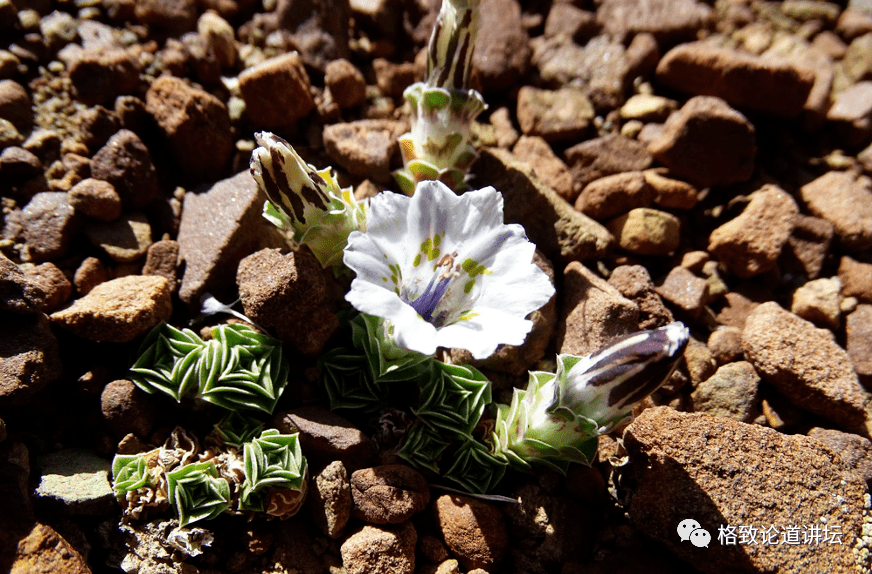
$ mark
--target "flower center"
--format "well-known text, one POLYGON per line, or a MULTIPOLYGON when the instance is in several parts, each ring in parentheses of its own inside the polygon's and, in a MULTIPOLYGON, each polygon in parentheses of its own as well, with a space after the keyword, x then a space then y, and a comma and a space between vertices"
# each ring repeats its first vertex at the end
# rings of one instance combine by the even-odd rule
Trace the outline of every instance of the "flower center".
POLYGON ((423 319, 439 328, 443 326, 448 314, 446 310, 434 315, 437 307, 447 291, 452 278, 460 274, 452 270, 456 253, 451 255, 446 254, 438 262, 433 276, 422 293, 413 300, 406 301, 423 319))

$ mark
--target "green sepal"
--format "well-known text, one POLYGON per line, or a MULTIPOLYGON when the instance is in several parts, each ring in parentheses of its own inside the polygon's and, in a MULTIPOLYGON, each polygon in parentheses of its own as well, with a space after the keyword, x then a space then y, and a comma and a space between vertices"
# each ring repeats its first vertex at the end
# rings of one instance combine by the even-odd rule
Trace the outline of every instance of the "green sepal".
POLYGON ((114 493, 117 498, 123 498, 126 492, 137 490, 146 486, 152 486, 153 482, 151 476, 150 469, 144 457, 138 454, 134 455, 124 455, 116 454, 112 463, 113 489, 114 493))
POLYGON ((231 493, 228 481, 219 475, 217 468, 212 461, 188 464, 167 473, 168 497, 174 506, 179 517, 180 527, 197 521, 212 519, 226 510, 230 505, 231 493))

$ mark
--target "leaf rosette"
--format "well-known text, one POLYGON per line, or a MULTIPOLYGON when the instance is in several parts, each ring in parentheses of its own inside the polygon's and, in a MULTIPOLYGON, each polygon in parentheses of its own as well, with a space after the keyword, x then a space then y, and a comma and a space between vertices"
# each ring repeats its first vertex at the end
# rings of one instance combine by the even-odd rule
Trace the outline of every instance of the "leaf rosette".
POLYGON ((175 508, 179 518, 180 527, 191 523, 214 518, 229 508, 231 500, 231 490, 228 481, 220 475, 216 466, 212 461, 207 461, 180 466, 166 474, 169 499, 175 508))
POLYGON ((259 437, 244 445, 245 478, 240 497, 240 505, 242 509, 263 512, 283 519, 295 515, 304 502, 307 490, 307 462, 300 447, 298 434, 283 435, 277 429, 264 430, 259 437))

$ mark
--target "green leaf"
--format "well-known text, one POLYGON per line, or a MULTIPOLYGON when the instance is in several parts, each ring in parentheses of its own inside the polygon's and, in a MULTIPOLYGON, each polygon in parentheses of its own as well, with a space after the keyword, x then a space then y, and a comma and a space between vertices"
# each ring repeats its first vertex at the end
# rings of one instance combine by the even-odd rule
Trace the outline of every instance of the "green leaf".
POLYGON ((219 475, 217 468, 212 461, 194 463, 182 466, 166 474, 168 489, 168 497, 174 506, 179 517, 180 527, 197 521, 214 518, 229 507, 231 494, 228 481, 219 475))
POLYGON ((433 359, 427 355, 404 349, 394 343, 386 325, 384 319, 361 313, 350 321, 352 332, 352 341, 355 347, 363 351, 366 357, 371 379, 377 383, 400 381, 412 381, 429 375, 433 359))
POLYGON ((328 352, 320 358, 318 362, 322 372, 322 378, 329 400, 331 410, 346 408, 365 413, 374 413, 387 405, 390 394, 389 385, 382 385, 373 381, 370 372, 366 357, 357 352, 339 348, 328 352))
POLYGON ((117 498, 121 498, 129 491, 134 491, 140 488, 153 485, 149 467, 145 459, 142 455, 115 455, 112 462, 113 490, 117 498))
POLYGON ((267 335, 259 333, 244 325, 221 325, 212 329, 213 340, 209 341, 200 365, 199 376, 200 388, 198 396, 204 400, 231 410, 255 410, 271 414, 287 383, 289 368, 283 357, 281 342, 267 335))
POLYGON ((253 418, 242 414, 237 411, 231 411, 218 423, 213 428, 213 434, 219 441, 225 445, 241 448, 243 444, 252 440, 263 430, 263 423, 253 418))
POLYGON ((245 477, 240 498, 240 507, 244 509, 265 512, 282 518, 286 518, 296 513, 302 504, 307 490, 307 463, 299 444, 298 434, 282 435, 277 429, 264 430, 259 437, 244 445, 244 459, 245 477), (274 491, 282 491, 279 497, 270 497, 274 491))
POLYGON ((166 323, 162 322, 150 331, 140 347, 139 357, 130 370, 130 378, 139 387, 150 394, 160 392, 168 395, 178 401, 197 387, 197 364, 206 345, 194 332, 187 329, 180 330, 166 323))
POLYGON ((449 444, 443 434, 419 419, 412 426, 404 437, 403 444, 397 455, 416 467, 428 469, 438 474, 440 472, 437 464, 449 444))
POLYGON ((494 490, 504 476, 507 465, 506 461, 490 454, 488 447, 475 440, 470 439, 464 442, 452 457, 453 463, 444 473, 444 477, 451 480, 470 492, 474 493, 483 494, 494 490))
POLYGON ((473 367, 464 365, 448 365, 434 360, 435 367, 431 377, 421 384, 421 403, 416 414, 422 420, 451 434, 462 436, 471 441, 472 433, 486 407, 491 401, 491 385, 487 378, 479 371, 473 367))

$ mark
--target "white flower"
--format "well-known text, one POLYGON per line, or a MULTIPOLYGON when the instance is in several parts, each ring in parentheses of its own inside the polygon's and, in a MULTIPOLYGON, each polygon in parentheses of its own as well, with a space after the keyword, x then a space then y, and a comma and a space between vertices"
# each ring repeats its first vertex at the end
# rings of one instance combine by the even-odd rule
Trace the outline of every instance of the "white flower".
POLYGON ((413 197, 384 192, 372 199, 368 211, 366 233, 351 232, 343 261, 356 275, 346 299, 360 312, 384 318, 390 322, 389 331, 399 347, 430 355, 439 347, 468 349, 477 360, 490 356, 500 344, 521 345, 533 324, 524 317, 546 304, 555 291, 546 274, 532 262, 535 246, 528 241, 521 226, 503 224, 503 196, 491 187, 458 195, 440 181, 426 181, 418 184, 413 197))

